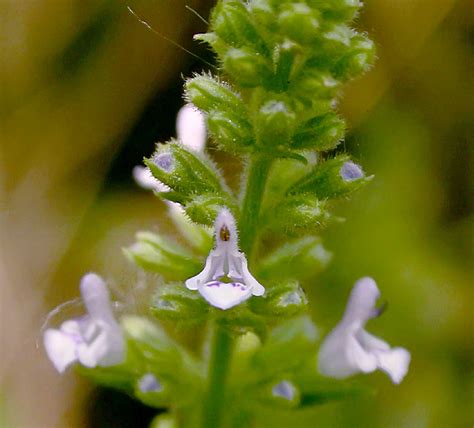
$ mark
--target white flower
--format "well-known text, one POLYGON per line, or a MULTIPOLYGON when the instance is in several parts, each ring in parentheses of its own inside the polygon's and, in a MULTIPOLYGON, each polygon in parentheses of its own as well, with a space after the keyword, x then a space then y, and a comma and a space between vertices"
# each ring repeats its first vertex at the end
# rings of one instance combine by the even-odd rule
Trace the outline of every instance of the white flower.
POLYGON ((176 126, 177 138, 183 145, 195 151, 199 152, 203 150, 206 140, 206 127, 204 115, 192 104, 188 103, 180 109, 177 115, 176 126))
POLYGON ((113 316, 109 293, 104 281, 97 274, 89 273, 82 278, 80 286, 82 298, 88 313, 83 317, 66 321, 62 323, 59 329, 46 329, 43 339, 46 351, 49 358, 57 370, 62 373, 71 364, 78 362, 87 367, 92 368, 98 366, 110 366, 119 364, 125 359, 125 342, 119 325, 113 316))
MULTIPOLYGON (((179 111, 177 115, 176 125, 177 137, 180 142, 186 147, 195 151, 199 152, 203 151, 206 140, 206 128, 204 115, 192 104, 185 104, 179 111)), ((144 166, 135 166, 132 174, 135 181, 142 188, 159 192, 164 192, 169 191, 169 188, 154 177, 149 169, 144 166)), ((168 153, 163 153, 155 160, 158 166, 167 171, 171 171, 173 160, 168 153)))
POLYGON ((352 291, 342 320, 324 340, 320 350, 318 366, 320 373, 326 376, 343 379, 359 372, 369 373, 379 369, 385 371, 396 384, 400 383, 408 371, 410 360, 410 353, 402 347, 391 348, 387 343, 365 331, 364 326, 369 319, 377 317, 381 311, 374 306, 380 294, 375 282, 372 278, 366 277, 357 281, 352 291))
POLYGON ((186 281, 186 287, 191 290, 198 290, 205 299, 212 305, 224 310, 228 309, 239 304, 252 296, 262 296, 266 290, 249 272, 245 255, 239 251, 237 232, 234 218, 228 209, 224 208, 220 212, 215 221, 215 247, 208 255, 205 266, 202 272, 186 281))

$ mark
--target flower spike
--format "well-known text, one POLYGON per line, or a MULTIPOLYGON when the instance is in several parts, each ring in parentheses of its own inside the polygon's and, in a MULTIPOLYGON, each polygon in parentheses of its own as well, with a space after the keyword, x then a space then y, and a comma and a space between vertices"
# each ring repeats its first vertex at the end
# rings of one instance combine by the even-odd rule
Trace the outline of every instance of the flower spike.
POLYGON ((376 317, 380 314, 375 305, 380 293, 375 282, 372 278, 366 277, 357 281, 352 291, 342 320, 324 340, 319 353, 318 367, 321 374, 331 377, 342 379, 360 372, 369 373, 379 369, 385 371, 390 377, 394 384, 399 384, 407 373, 410 360, 410 354, 406 349, 398 347, 392 348, 385 342, 365 331, 364 326, 369 319, 376 317))
POLYGON ((44 334, 44 345, 49 358, 57 370, 61 373, 72 364, 78 362, 86 367, 93 368, 97 366, 113 366, 121 363, 125 357, 125 343, 121 329, 114 317, 111 306, 109 292, 102 278, 95 274, 89 273, 82 278, 80 286, 82 298, 86 307, 88 314, 80 318, 64 321, 58 329, 47 329, 44 334))
POLYGON ((191 290, 198 290, 201 294, 210 304, 223 310, 228 309, 241 303, 252 296, 262 296, 266 290, 249 272, 245 255, 239 251, 237 231, 234 218, 228 208, 222 208, 215 221, 215 247, 209 254, 202 272, 186 281, 186 287, 191 290))

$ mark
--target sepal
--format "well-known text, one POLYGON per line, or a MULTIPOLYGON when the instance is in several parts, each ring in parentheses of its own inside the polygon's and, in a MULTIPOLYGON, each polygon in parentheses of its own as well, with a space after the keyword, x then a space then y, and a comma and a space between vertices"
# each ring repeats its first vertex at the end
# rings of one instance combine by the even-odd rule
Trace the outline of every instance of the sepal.
POLYGON ((290 105, 287 101, 276 98, 264 102, 258 111, 256 117, 258 144, 267 150, 274 151, 283 148, 289 144, 290 136, 296 123, 296 115, 290 105))
POLYGON ((246 107, 239 95, 233 91, 229 85, 208 74, 197 74, 185 82, 184 90, 186 99, 204 112, 208 113, 213 110, 233 111, 238 114, 242 114, 246 115, 246 107))
POLYGON ((336 157, 316 166, 311 172, 296 183, 288 190, 288 194, 293 195, 311 194, 321 199, 327 199, 339 197, 349 194, 371 181, 374 176, 366 176, 362 169, 356 164, 349 160, 346 155, 336 157))
POLYGON ((260 50, 265 50, 265 45, 252 21, 252 17, 245 5, 242 1, 236 0, 222 0, 217 4, 212 13, 211 18, 211 30, 215 32, 227 44, 234 47, 251 46, 260 50))
POLYGON ((255 313, 262 316, 274 318, 291 317, 303 313, 307 308, 307 297, 297 281, 281 281, 279 284, 267 287, 266 293, 259 299, 251 299, 249 302, 249 308, 255 313))
POLYGON ((327 267, 332 258, 332 253, 325 249, 319 237, 311 236, 305 236, 294 241, 286 243, 279 247, 264 258, 260 263, 258 273, 263 279, 278 279, 295 278, 299 280, 307 280, 312 278, 318 274, 327 267))
POLYGON ((235 211, 236 209, 235 203, 227 198, 219 195, 220 196, 205 194, 203 195, 195 196, 192 201, 188 202, 186 205, 185 210, 190 219, 200 224, 208 226, 212 226, 216 217, 223 207, 227 207, 235 211))
POLYGON ((181 284, 168 284, 159 287, 153 298, 152 304, 150 308, 151 313, 158 319, 165 320, 177 321, 184 324, 196 324, 204 321, 209 311, 209 306, 200 295, 189 290, 181 284))
POLYGON ((182 247, 156 234, 149 232, 138 232, 136 235, 137 242, 129 247, 122 250, 130 260, 138 265, 145 270, 161 274, 166 279, 184 279, 194 274, 199 271, 201 265, 200 261, 196 259, 186 250, 182 247))
POLYGON ((342 141, 345 131, 345 121, 333 113, 327 113, 329 114, 314 117, 300 125, 297 129, 292 139, 292 148, 299 150, 305 150, 310 149, 320 151, 325 151, 333 149, 342 141))
POLYGON ((271 82, 273 75, 270 61, 262 55, 253 51, 252 49, 245 47, 240 48, 230 48, 222 57, 222 64, 224 69, 238 85, 248 88, 253 88, 259 86, 266 86, 271 82))
POLYGON ((145 163, 150 169, 154 177, 169 187, 173 193, 174 192, 181 196, 184 200, 192 198, 192 194, 206 193, 223 194, 227 190, 222 178, 218 172, 217 168, 210 159, 203 154, 195 152, 186 148, 177 142, 173 141, 167 144, 158 144, 155 152, 150 159, 145 159, 145 163))
POLYGON ((296 3, 290 2, 283 5, 280 13, 277 18, 280 32, 290 39, 302 44, 310 44, 318 34, 320 25, 319 22, 319 15, 317 10, 311 8, 306 4, 302 2, 296 3))
POLYGON ((269 230, 275 233, 283 233, 288 236, 297 236, 317 231, 331 220, 331 215, 327 210, 327 205, 324 200, 320 200, 313 195, 305 193, 306 194, 295 194, 289 195, 282 201, 265 212, 262 217, 263 219, 262 223, 269 230))

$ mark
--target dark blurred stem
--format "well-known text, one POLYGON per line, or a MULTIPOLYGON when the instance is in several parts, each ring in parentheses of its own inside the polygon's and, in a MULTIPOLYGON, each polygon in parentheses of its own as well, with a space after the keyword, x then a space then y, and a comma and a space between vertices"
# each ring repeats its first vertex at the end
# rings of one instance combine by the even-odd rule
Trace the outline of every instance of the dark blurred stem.
POLYGON ((224 414, 226 405, 227 391, 227 385, 232 355, 233 345, 233 341, 226 330, 217 324, 213 339, 209 364, 208 381, 208 387, 207 394, 204 401, 203 417, 201 427, 204 428, 220 428, 224 426, 224 414))
POLYGON ((242 213, 240 218, 239 225, 240 237, 239 241, 240 247, 250 261, 251 260, 256 241, 258 234, 258 226, 260 213, 260 209, 264 193, 268 175, 272 162, 271 156, 257 155, 251 159, 248 172, 245 194, 243 201, 242 213))

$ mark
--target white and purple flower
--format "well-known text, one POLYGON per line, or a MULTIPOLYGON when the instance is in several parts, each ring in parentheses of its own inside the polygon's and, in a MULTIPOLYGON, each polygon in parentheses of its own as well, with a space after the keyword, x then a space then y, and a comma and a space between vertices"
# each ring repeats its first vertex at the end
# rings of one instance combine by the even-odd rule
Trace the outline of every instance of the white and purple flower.
POLYGON ((215 247, 208 255, 205 266, 202 272, 186 281, 186 287, 191 290, 198 290, 203 297, 212 305, 223 310, 231 308, 243 302, 252 296, 262 296, 266 290, 249 272, 245 255, 239 251, 237 231, 234 218, 228 209, 223 208, 217 216, 214 227, 215 231, 215 247))
POLYGON ((411 357, 406 349, 398 347, 392 348, 384 341, 368 333, 364 328, 367 321, 380 315, 380 310, 375 305, 380 293, 373 278, 365 277, 356 282, 350 296, 343 319, 324 340, 319 352, 318 365, 320 373, 326 376, 341 379, 345 378, 360 372, 369 373, 379 369, 387 373, 395 384, 399 384, 407 373, 411 357))
POLYGON ((57 370, 62 373, 71 365, 77 362, 88 368, 113 366, 122 363, 125 358, 125 342, 121 329, 113 315, 109 293, 105 283, 102 278, 92 272, 82 278, 80 288, 83 301, 88 313, 80 318, 64 321, 58 329, 49 328, 44 333, 43 340, 47 355, 57 370))

